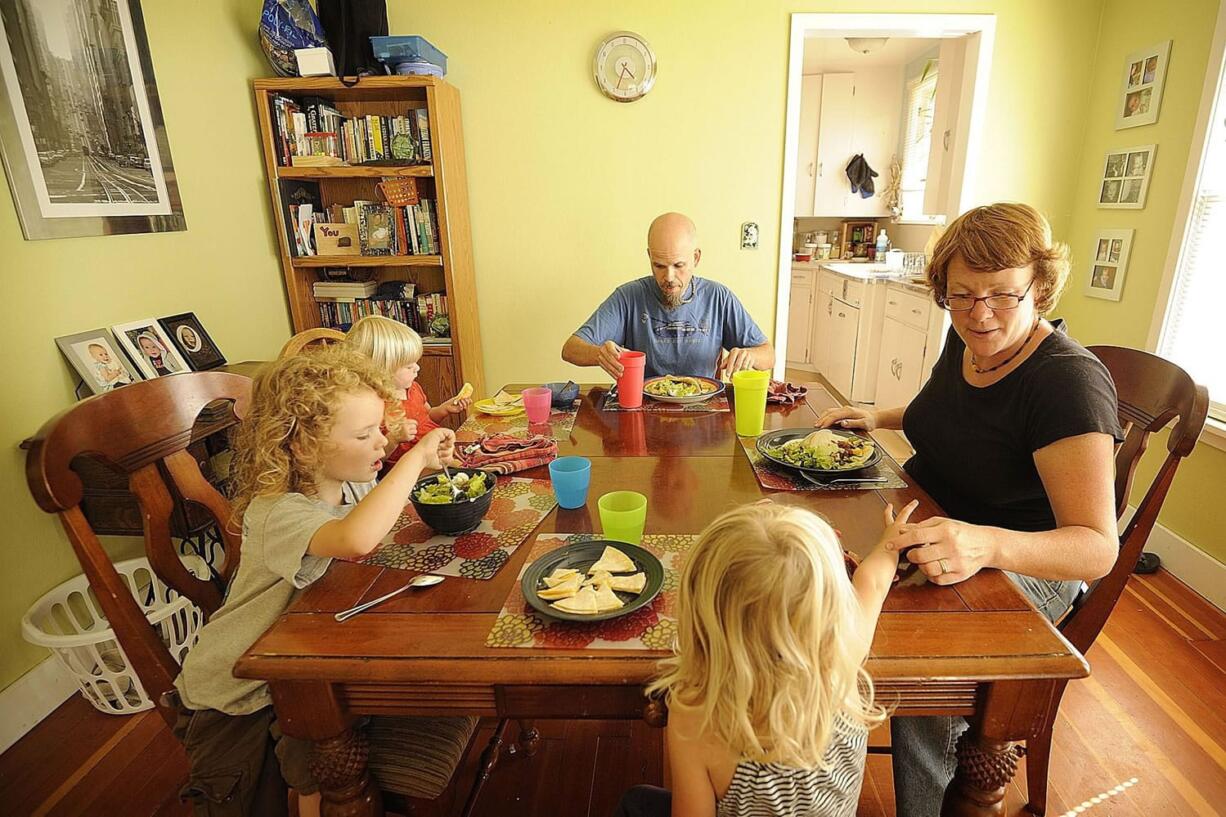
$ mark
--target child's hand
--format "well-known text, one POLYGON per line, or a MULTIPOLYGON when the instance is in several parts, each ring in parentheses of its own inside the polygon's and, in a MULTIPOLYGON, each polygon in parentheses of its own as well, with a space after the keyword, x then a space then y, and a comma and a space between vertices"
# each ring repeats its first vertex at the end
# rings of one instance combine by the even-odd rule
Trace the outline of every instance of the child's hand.
POLYGON ((460 414, 466 412, 472 402, 471 398, 465 397, 461 397, 457 395, 442 405, 448 414, 460 414))
POLYGON ((407 419, 403 421, 401 437, 405 441, 411 441, 417 436, 418 424, 416 420, 407 419))
POLYGON ((445 463, 449 466, 455 462, 455 434, 450 428, 437 428, 426 434, 411 450, 409 456, 415 457, 422 468, 441 470, 445 463))
POLYGON ((885 527, 876 548, 883 548, 885 543, 904 532, 911 515, 918 506, 920 500, 913 500, 902 508, 896 517, 893 512, 893 505, 888 503, 884 510, 884 519, 885 527))

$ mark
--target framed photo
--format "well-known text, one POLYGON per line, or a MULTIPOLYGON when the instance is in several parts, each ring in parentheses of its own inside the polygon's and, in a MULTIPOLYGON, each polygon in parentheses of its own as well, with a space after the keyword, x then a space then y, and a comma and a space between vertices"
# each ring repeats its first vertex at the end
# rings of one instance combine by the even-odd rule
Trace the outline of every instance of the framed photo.
POLYGON ((1109 151, 1105 156, 1098 196, 1098 207, 1105 209, 1139 209, 1144 208, 1157 146, 1152 144, 1109 151))
POLYGON ((1117 108, 1116 130, 1154 123, 1158 118, 1172 42, 1168 41, 1129 54, 1125 61, 1120 97, 1117 108))
POLYGON ((159 319, 159 323, 181 354, 187 361, 193 370, 200 371, 215 368, 225 364, 226 360, 194 314, 190 312, 159 319))
POLYGON ((1101 230, 1097 233, 1089 261, 1089 275, 1085 289, 1085 294, 1094 297, 1117 301, 1121 299, 1122 288, 1129 258, 1134 229, 1124 230, 1101 230))
POLYGON ((112 330, 118 342, 146 379, 151 379, 165 375, 189 371, 189 366, 177 350, 157 321, 149 319, 112 326, 112 330))
POLYGON ((56 344, 82 380, 89 394, 101 394, 136 382, 142 379, 115 344, 114 338, 106 328, 56 338, 56 344))
POLYGON ((152 67, 139 0, 0 0, 0 153, 26 240, 186 229, 152 67))

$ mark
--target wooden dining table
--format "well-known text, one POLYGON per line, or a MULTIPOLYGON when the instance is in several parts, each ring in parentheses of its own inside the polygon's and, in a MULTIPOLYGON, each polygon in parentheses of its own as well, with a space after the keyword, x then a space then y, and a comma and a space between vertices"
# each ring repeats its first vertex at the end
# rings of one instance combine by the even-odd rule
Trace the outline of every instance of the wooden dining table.
MULTIPOLYGON (((450 578, 434 587, 400 596, 340 624, 333 614, 402 586, 413 574, 400 570, 336 561, 244 655, 234 670, 237 676, 268 680, 283 732, 314 741, 325 815, 377 815, 382 804, 366 765, 366 743, 358 720, 367 715, 426 716, 471 715, 515 719, 526 725, 525 751, 533 751, 532 721, 551 719, 638 719, 663 726, 666 709, 642 693, 664 651, 607 649, 512 648, 486 647, 486 637, 515 584, 537 533, 595 533, 600 527, 596 501, 605 492, 630 489, 648 496, 646 533, 697 534, 723 510, 766 497, 818 511, 839 531, 845 548, 864 556, 880 537, 885 503, 899 507, 917 498, 916 521, 942 513, 930 497, 907 477, 907 488, 769 492, 761 488, 735 434, 733 413, 608 412, 598 408, 606 389, 587 385, 570 437, 558 441, 560 455, 581 455, 592 459, 591 486, 585 508, 552 510, 492 580, 450 578)), ((1088 676, 1088 664, 999 570, 987 569, 956 586, 936 586, 917 573, 895 585, 885 603, 867 664, 879 700, 895 715, 955 715, 968 717, 972 726, 957 746, 958 769, 946 794, 942 815, 999 815, 1024 742, 1044 723, 1058 682, 1088 676)), ((819 412, 840 402, 832 391, 815 382, 797 405, 768 405, 764 429, 812 427, 819 412)), ((548 479, 546 467, 515 475, 548 479)))

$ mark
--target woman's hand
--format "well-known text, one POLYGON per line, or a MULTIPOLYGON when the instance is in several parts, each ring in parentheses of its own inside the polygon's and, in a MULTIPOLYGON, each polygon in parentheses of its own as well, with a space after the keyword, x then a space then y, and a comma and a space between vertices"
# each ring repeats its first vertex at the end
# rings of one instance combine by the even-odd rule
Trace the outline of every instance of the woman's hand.
POLYGON ((902 526, 897 534, 886 541, 886 547, 895 551, 906 551, 906 558, 918 566, 933 583, 947 585, 963 581, 995 562, 995 541, 992 528, 963 522, 943 517, 932 517, 918 524, 902 526))
POLYGON ((451 465, 455 463, 455 434, 450 428, 437 428, 426 434, 411 450, 407 456, 415 458, 422 469, 442 470, 444 464, 451 465))
POLYGON ((839 428, 856 429, 867 431, 872 431, 878 428, 879 424, 876 412, 872 410, 848 406, 842 406, 825 410, 819 417, 814 426, 821 428, 826 428, 834 426, 839 428))

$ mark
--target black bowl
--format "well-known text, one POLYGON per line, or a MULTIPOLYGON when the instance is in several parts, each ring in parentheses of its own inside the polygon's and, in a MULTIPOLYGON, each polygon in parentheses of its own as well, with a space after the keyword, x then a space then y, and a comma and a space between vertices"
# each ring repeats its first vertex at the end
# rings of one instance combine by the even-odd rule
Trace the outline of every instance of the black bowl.
MULTIPOLYGON (((881 446, 873 440, 874 450, 866 462, 861 465, 850 468, 824 469, 800 467, 774 456, 767 451, 768 445, 780 445, 793 439, 804 437, 816 430, 811 428, 789 428, 767 432, 756 439, 756 449, 764 458, 777 465, 799 472, 820 475, 834 475, 850 473, 868 468, 878 463, 882 455, 881 446)), ((858 437, 862 439, 868 439, 865 435, 861 435, 849 430, 828 429, 837 435, 845 437, 858 437)))
POLYGON ((470 475, 485 474, 488 488, 484 494, 472 499, 462 498, 454 502, 445 504, 429 504, 420 502, 416 497, 418 490, 426 484, 436 481, 438 474, 433 474, 418 480, 410 494, 410 501, 423 522, 438 533, 446 535, 459 535, 476 529, 480 524, 492 501, 497 477, 493 474, 479 469, 461 468, 449 468, 451 474, 465 473, 470 475))
POLYGON ((556 549, 541 556, 525 570, 521 579, 521 589, 528 604, 547 617, 568 621, 589 622, 608 620, 628 614, 650 603, 662 589, 664 580, 664 567, 656 556, 643 548, 626 543, 608 540, 591 540, 556 549), (643 591, 637 594, 614 591, 625 604, 619 609, 590 615, 566 613, 550 606, 549 602, 540 598, 537 591, 544 589, 543 578, 552 573, 555 568, 572 568, 584 573, 598 561, 605 547, 610 545, 625 553, 636 565, 637 570, 646 573, 646 581, 643 591))
POLYGON ((551 392, 551 406, 557 408, 570 409, 579 395, 580 387, 573 381, 555 382, 543 384, 543 388, 548 388, 551 392))

